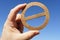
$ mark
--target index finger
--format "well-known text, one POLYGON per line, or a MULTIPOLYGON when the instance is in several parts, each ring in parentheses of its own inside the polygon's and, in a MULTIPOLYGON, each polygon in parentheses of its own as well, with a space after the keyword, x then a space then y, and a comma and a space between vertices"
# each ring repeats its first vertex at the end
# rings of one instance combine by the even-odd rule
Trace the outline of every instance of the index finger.
POLYGON ((26 3, 18 5, 16 7, 11 10, 8 16, 8 19, 12 21, 13 20, 14 21, 18 12, 26 6, 26 3))

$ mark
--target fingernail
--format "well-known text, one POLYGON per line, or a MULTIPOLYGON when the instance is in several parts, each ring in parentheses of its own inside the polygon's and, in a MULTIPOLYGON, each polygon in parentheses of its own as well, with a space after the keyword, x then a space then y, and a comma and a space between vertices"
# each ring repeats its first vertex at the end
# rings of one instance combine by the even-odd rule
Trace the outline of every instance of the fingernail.
POLYGON ((39 31, 35 31, 34 34, 39 34, 39 31))
POLYGON ((26 3, 22 3, 24 4, 18 4, 21 5, 26 5, 26 3))
POLYGON ((28 3, 23 3, 23 5, 26 5, 28 3))

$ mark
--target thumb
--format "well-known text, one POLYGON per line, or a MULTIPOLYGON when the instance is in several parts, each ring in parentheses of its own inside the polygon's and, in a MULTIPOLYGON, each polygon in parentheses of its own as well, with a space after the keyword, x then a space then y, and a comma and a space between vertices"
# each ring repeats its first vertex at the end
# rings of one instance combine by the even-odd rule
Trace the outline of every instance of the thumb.
POLYGON ((37 30, 33 30, 29 31, 25 33, 23 33, 24 39, 27 39, 25 40, 30 39, 32 38, 38 34, 39 34, 39 31, 37 30))

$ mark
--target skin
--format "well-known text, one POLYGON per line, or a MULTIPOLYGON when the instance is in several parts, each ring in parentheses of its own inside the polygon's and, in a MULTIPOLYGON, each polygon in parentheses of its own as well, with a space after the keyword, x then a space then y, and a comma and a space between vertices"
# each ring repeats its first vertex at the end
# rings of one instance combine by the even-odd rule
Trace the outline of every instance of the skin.
POLYGON ((27 3, 18 5, 12 9, 11 10, 4 25, 3 32, 2 33, 1 40, 29 40, 38 34, 39 34, 39 31, 37 30, 31 30, 27 32, 23 33, 23 27, 24 29, 23 25, 24 26, 21 21, 21 14, 16 14, 27 5, 25 4, 27 3))

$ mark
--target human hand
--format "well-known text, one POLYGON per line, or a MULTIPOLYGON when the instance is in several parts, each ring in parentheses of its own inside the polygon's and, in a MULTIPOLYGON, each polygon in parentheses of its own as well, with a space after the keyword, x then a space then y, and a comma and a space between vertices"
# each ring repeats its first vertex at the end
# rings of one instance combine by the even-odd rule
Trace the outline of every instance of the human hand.
POLYGON ((14 8, 11 10, 5 23, 4 26, 1 38, 1 40, 29 40, 36 35, 39 34, 39 31, 35 30, 33 30, 23 33, 23 28, 24 28, 22 23, 20 19, 21 19, 21 14, 17 14, 18 12, 26 6, 26 4, 21 4, 19 5, 18 5, 14 8))

